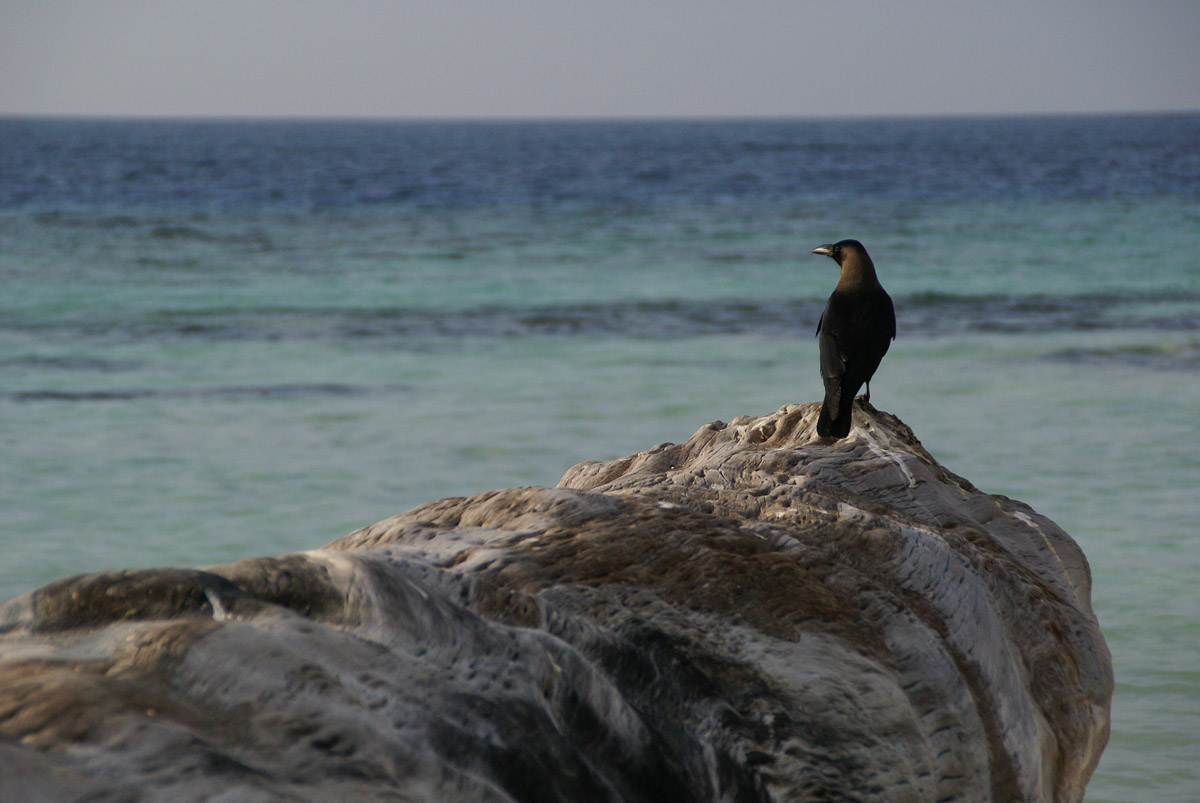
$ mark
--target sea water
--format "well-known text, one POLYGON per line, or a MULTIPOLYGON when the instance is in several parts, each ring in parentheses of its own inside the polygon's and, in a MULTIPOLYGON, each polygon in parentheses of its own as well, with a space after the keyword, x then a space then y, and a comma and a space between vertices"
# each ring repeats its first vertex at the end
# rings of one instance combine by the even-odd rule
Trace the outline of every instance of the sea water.
POLYGON ((1200 172, 1200 114, 970 119, 561 123, 211 122, 0 120, 0 597, 76 572, 155 565, 197 566, 312 547, 430 499, 525 484, 553 485, 569 466, 684 440, 706 422, 821 398, 814 327, 838 269, 810 249, 847 236, 864 241, 897 308, 899 335, 872 384, 873 403, 902 417, 942 463, 987 491, 1022 499, 1063 526, 1083 547, 1094 571, 1093 603, 1114 657, 1113 736, 1088 792, 1091 801, 1200 800, 1200 172))

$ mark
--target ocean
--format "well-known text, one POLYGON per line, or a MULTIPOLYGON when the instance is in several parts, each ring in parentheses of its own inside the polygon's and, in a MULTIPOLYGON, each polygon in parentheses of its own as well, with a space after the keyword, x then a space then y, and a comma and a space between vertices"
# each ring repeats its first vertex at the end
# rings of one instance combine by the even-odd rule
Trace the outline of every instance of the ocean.
POLYGON ((496 122, 265 122, 0 119, 0 598, 79 572, 160 565, 201 566, 316 546, 430 499, 529 484, 553 485, 570 465, 684 440, 705 423, 821 398, 814 329, 837 267, 810 249, 849 236, 865 242, 897 307, 898 337, 872 383, 872 403, 903 418, 937 459, 984 490, 1021 499, 1062 525, 1086 551, 1094 576, 1093 603, 1113 654, 1116 682, 1111 740, 1089 789, 1089 802, 1200 800, 1200 128, 1200 114, 780 121, 496 122))

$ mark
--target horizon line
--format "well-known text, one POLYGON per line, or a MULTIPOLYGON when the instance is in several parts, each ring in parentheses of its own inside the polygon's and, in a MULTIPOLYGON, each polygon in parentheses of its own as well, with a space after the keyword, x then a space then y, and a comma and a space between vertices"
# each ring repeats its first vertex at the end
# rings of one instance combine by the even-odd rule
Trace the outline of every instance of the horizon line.
POLYGON ((43 121, 114 122, 329 123, 390 123, 409 124, 432 123, 557 124, 775 122, 815 122, 1020 119, 1062 117, 1086 117, 1175 116, 1200 114, 1200 109, 1173 109, 1151 110, 1142 109, 1118 110, 864 113, 824 114, 718 114, 640 115, 636 114, 530 115, 430 115, 284 114, 264 113, 260 114, 88 113, 62 112, 0 112, 0 121, 31 120, 43 121))

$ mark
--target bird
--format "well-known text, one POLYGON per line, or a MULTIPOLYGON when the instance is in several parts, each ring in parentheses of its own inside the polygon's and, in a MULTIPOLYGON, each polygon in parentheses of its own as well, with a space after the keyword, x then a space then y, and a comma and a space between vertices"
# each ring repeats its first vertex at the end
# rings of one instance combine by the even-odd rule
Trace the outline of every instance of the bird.
POLYGON ((840 439, 849 435, 854 398, 861 387, 866 384, 865 402, 870 400, 870 381, 897 332, 893 302, 878 280, 873 262, 862 244, 853 238, 813 248, 812 253, 831 257, 841 266, 839 279, 823 310, 816 332, 820 350, 820 368, 824 384, 825 394, 817 424, 818 436, 840 439))

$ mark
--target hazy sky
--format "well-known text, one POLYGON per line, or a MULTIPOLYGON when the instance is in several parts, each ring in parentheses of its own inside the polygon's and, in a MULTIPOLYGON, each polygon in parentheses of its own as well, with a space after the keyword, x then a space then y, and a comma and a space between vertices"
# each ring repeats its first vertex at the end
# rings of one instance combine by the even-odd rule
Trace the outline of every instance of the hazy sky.
POLYGON ((1200 1, 1170 2, 917 0, 910 2, 742 0, 191 0, 0 0, 0 114, 421 117, 812 116, 1200 109, 1200 1))

